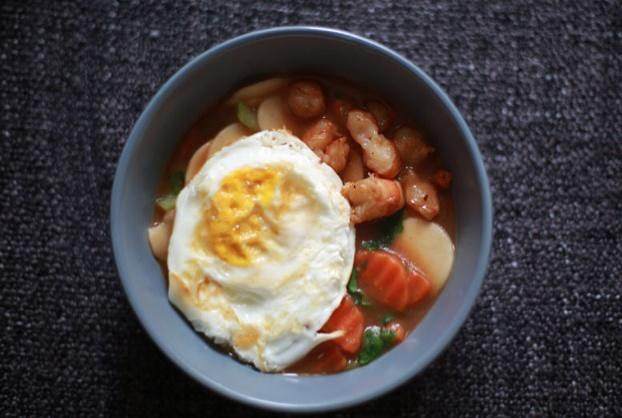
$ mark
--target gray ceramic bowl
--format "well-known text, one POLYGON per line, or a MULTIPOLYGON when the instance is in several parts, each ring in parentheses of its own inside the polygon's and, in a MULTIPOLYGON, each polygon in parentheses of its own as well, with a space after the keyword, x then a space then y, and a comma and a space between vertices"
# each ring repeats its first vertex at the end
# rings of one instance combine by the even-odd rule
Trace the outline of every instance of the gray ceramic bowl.
POLYGON ((382 45, 342 31, 309 27, 284 27, 249 33, 221 44, 196 57, 169 79, 150 102, 133 129, 120 157, 112 190, 111 209, 112 240, 118 271, 128 298, 141 323, 160 349, 179 367, 203 385, 230 398, 252 405, 275 410, 307 412, 331 410, 357 404, 386 393, 419 373, 445 348, 463 323, 478 294, 486 269, 491 243, 491 200, 487 176, 475 141, 459 112, 438 85, 412 63, 382 45), (417 120, 429 133, 430 142, 437 148, 446 165, 454 174, 452 191, 456 205, 457 227, 456 256, 452 274, 437 301, 420 324, 405 341, 368 366, 334 375, 305 377, 261 373, 212 349, 168 302, 166 281, 151 253, 147 238, 147 230, 152 214, 156 184, 177 142, 206 106, 216 102, 237 86, 271 74, 298 71, 341 76, 374 89, 417 120))

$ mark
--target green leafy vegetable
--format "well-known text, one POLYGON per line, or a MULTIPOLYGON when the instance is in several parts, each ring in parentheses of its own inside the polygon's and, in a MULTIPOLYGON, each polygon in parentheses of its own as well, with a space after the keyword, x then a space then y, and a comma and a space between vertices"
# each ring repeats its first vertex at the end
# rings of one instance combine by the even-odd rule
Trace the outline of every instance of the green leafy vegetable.
POLYGON ((242 102, 238 102, 237 107, 237 117, 240 122, 251 130, 255 131, 259 129, 256 113, 252 109, 242 102))
POLYGON ((388 217, 382 219, 376 223, 378 230, 385 231, 382 236, 372 240, 366 240, 361 243, 362 248, 369 250, 375 250, 388 247, 392 244, 398 234, 399 235, 403 230, 403 209, 388 217))
POLYGON ((185 180, 185 173, 182 171, 176 171, 171 174, 171 176, 169 180, 171 190, 171 194, 175 195, 176 196, 183 188, 185 180))
POLYGON ((358 273, 356 269, 353 269, 351 274, 350 279, 347 285, 347 291, 352 297, 356 305, 364 306, 365 307, 372 306, 372 302, 362 290, 358 288, 358 273))
POLYGON ((358 281, 357 283, 358 274, 356 269, 353 269, 348 283, 347 286, 347 290, 350 295, 351 295, 355 294, 358 290, 358 281))
POLYGON ((395 339, 395 333, 391 330, 374 326, 366 329, 364 333, 362 347, 357 358, 357 363, 362 366, 367 364, 379 357, 383 353, 392 345, 395 339))
POLYGON ((386 348, 390 347, 394 342, 396 337, 396 335, 394 331, 390 329, 385 328, 381 328, 379 336, 386 348))
POLYGON ((390 322, 395 319, 395 316, 391 314, 387 314, 382 317, 381 322, 384 325, 388 324, 390 322))
POLYGON ((167 194, 167 195, 159 197, 156 200, 156 204, 161 207, 164 211, 168 211, 174 209, 176 204, 176 197, 178 197, 174 194, 167 194))

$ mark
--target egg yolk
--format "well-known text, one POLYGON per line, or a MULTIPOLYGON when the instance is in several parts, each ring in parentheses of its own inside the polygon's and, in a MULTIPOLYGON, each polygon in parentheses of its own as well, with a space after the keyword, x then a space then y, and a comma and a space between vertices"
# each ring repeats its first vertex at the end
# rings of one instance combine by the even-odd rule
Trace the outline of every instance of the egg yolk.
POLYGON ((279 220, 291 200, 294 190, 286 185, 285 167, 275 166, 267 167, 247 167, 238 169, 227 175, 222 181, 220 187, 213 196, 203 215, 203 219, 199 226, 199 241, 208 245, 212 252, 225 262, 238 266, 248 266, 261 255, 269 253, 278 244, 276 240, 279 233, 279 220))

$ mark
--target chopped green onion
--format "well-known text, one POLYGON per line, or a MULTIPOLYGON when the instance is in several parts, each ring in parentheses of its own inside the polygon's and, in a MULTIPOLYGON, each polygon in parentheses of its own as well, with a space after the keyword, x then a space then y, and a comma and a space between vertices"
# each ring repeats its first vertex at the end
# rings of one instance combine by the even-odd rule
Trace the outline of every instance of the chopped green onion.
POLYGON ((351 274, 350 279, 347 285, 347 292, 351 295, 353 299, 355 304, 365 307, 373 306, 372 302, 362 290, 358 288, 358 272, 354 268, 351 274))
POLYGON ((358 355, 357 360, 360 365, 365 365, 369 363, 378 357, 379 357, 383 350, 384 346, 382 341, 379 336, 379 333, 376 328, 368 328, 364 333, 363 338, 363 342, 361 350, 358 355))
POLYGON ((357 279, 358 275, 357 270, 353 268, 349 281, 347 285, 347 290, 350 295, 356 294, 358 290, 358 286, 357 279))
POLYGON ((168 211, 174 209, 176 205, 176 200, 177 196, 173 194, 167 194, 167 195, 159 197, 156 200, 156 204, 161 207, 164 211, 168 211))
POLYGON ((259 128, 257 120, 256 113, 252 109, 242 102, 238 102, 237 107, 237 117, 240 123, 241 123, 253 131, 257 131, 259 128))
POLYGON ((380 331, 379 337, 383 342, 386 348, 387 348, 392 345, 396 337, 396 335, 394 331, 390 329, 385 328, 381 328, 380 331))
POLYGON ((375 326, 366 329, 364 333, 362 347, 357 357, 357 363, 362 366, 367 364, 379 357, 383 353, 392 345, 395 339, 395 333, 391 330, 386 329, 375 326))

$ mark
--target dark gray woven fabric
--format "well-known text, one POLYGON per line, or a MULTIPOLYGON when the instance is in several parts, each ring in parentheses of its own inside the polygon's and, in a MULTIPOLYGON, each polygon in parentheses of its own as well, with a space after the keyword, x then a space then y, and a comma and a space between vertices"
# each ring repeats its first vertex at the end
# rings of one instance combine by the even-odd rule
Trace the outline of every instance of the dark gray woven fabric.
POLYGON ((340 416, 622 416, 622 7, 619 1, 554 2, 484 1, 329 2, 292 3, 281 0, 268 3, 127 2, 1 1, 0 40, 0 312, 0 414, 17 416, 172 415, 223 416, 269 415, 237 404, 205 390, 181 373, 161 354, 140 327, 126 302, 114 267, 109 234, 109 197, 116 162, 133 123, 158 87, 191 57, 222 40, 257 28, 289 24, 316 24, 343 28, 387 44, 420 65, 446 89, 464 115, 480 145, 492 182, 495 213, 494 255, 478 303, 453 344, 426 372, 391 394, 369 404, 342 412, 340 416))

